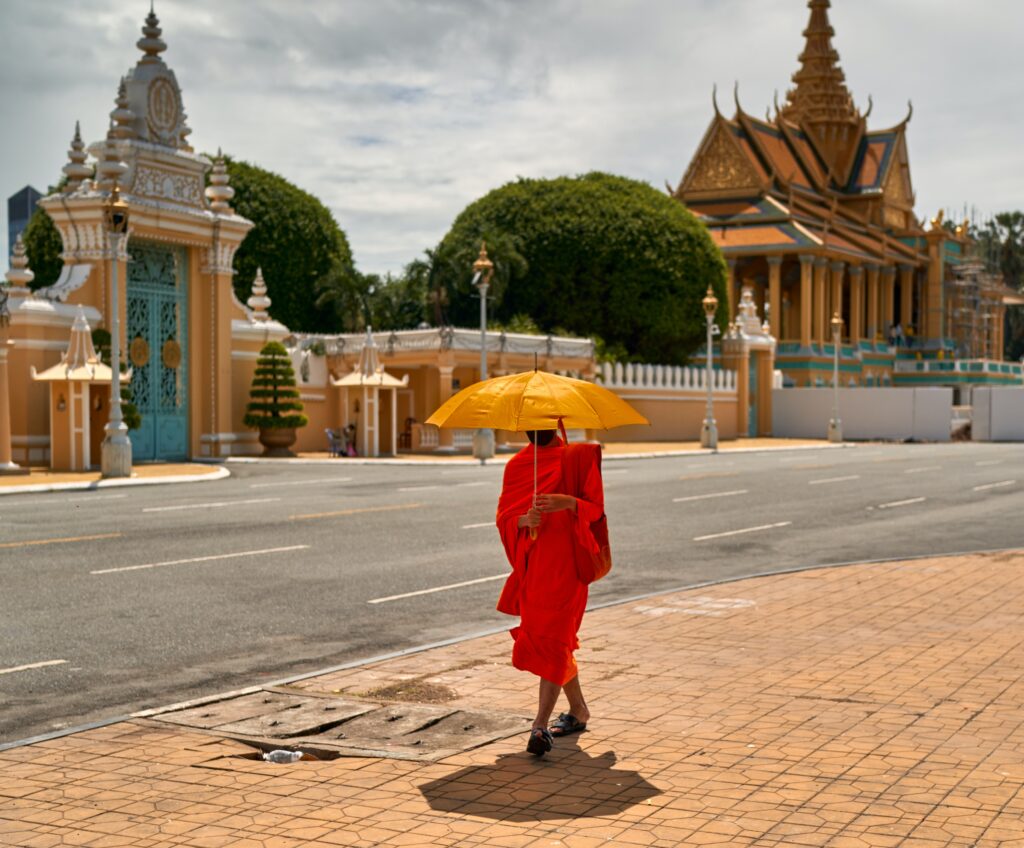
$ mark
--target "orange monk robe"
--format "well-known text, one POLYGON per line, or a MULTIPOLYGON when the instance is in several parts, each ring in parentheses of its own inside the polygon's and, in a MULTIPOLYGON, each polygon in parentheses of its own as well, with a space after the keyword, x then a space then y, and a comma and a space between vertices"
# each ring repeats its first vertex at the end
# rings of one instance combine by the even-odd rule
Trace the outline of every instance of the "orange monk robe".
POLYGON ((531 508, 534 488, 533 467, 535 447, 531 444, 515 455, 506 466, 496 522, 513 572, 507 580, 497 606, 502 613, 520 616, 521 624, 510 631, 514 640, 512 660, 514 666, 562 686, 578 674, 573 652, 579 647, 577 635, 588 598, 588 587, 578 570, 579 555, 598 552, 602 549, 592 530, 604 515, 599 446, 583 444, 566 445, 557 437, 550 445, 537 449, 537 494, 567 494, 577 497, 577 509, 544 514, 535 540, 530 537, 529 528, 518 528, 518 519, 531 508))

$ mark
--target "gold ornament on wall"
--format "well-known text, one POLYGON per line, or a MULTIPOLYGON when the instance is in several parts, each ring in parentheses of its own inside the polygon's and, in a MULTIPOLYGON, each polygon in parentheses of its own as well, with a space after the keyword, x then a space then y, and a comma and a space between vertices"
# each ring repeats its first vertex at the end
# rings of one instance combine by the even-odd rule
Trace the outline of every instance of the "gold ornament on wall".
POLYGON ((181 348, 177 341, 173 339, 168 339, 164 344, 162 350, 162 360, 165 367, 169 369, 177 369, 181 362, 181 348))
POLYGON ((134 366, 140 368, 144 367, 148 362, 150 358, 150 349, 148 344, 144 338, 140 336, 136 336, 132 341, 129 348, 129 358, 134 366))

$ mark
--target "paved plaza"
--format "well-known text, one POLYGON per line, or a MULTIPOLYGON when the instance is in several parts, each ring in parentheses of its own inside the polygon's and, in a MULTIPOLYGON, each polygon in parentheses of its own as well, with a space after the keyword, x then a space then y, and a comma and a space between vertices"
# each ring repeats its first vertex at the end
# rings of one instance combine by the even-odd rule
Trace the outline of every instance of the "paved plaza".
MULTIPOLYGON (((144 717, 0 753, 0 844, 18 846, 305 848, 336 846, 468 845, 591 848, 602 845, 851 846, 1024 846, 1024 746, 1023 552, 1005 552, 842 567, 740 580, 593 610, 584 621, 580 665, 594 715, 589 732, 563 741, 542 761, 525 754, 523 733, 432 763, 361 757, 278 766, 251 758, 253 748, 144 717)), ((532 678, 509 667, 507 634, 497 634, 293 683, 292 691, 357 697, 386 690, 468 710, 531 714, 534 697, 532 678)))

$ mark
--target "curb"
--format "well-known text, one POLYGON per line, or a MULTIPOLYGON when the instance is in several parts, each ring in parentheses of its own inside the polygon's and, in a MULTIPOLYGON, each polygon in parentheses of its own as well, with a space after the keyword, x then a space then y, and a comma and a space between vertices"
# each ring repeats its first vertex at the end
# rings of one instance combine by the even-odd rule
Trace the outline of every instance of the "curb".
MULTIPOLYGON (((397 650, 259 684, 131 713, 6 743, 0 743, 0 752, 30 745, 157 714, 185 709, 259 691, 267 687, 282 686, 335 672, 369 665, 506 632, 509 626, 501 626, 434 642, 397 650)), ((940 558, 997 553, 1019 550, 1015 547, 906 555, 875 559, 813 564, 721 578, 633 596, 586 605, 586 612, 613 607, 692 590, 768 577, 780 576, 803 572, 861 565, 873 565, 897 562, 910 562, 923 559, 940 558)))
POLYGON ((7 495, 67 491, 84 491, 132 486, 202 482, 217 480, 230 476, 230 470, 220 465, 213 473, 198 475, 174 475, 159 477, 127 478, 78 482, 32 484, 21 486, 0 487, 0 497, 7 495))

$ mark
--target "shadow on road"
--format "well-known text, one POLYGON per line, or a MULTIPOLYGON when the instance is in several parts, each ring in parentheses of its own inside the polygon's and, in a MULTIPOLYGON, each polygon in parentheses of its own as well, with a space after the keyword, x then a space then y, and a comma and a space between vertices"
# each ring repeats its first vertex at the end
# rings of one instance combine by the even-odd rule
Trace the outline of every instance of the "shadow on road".
POLYGON ((504 822, 527 822, 618 814, 662 792, 636 772, 615 769, 616 755, 611 750, 594 757, 581 750, 574 740, 559 740, 552 752, 539 760, 526 752, 502 756, 492 765, 468 766, 446 777, 426 783, 419 788, 432 810, 474 815, 504 822))

